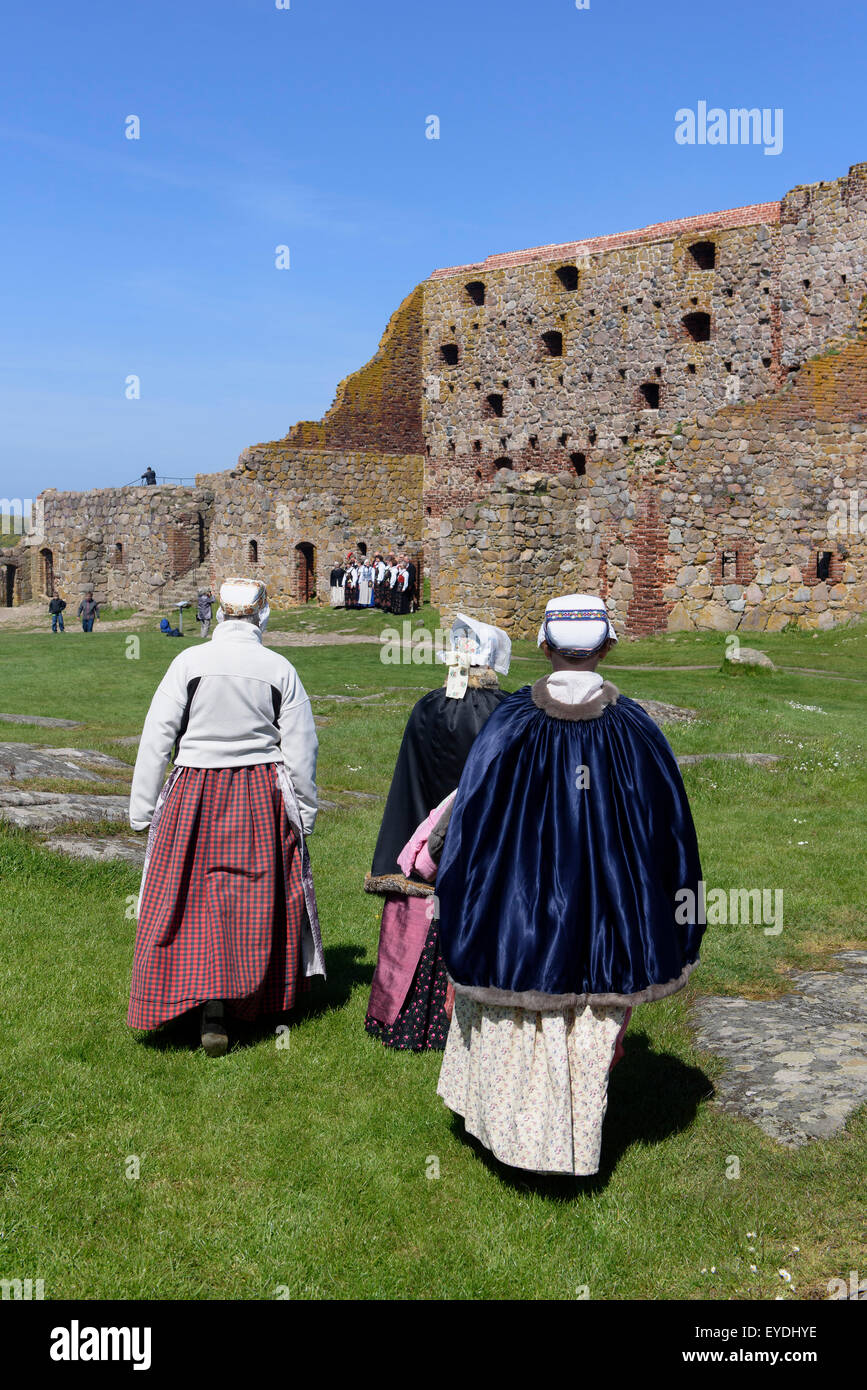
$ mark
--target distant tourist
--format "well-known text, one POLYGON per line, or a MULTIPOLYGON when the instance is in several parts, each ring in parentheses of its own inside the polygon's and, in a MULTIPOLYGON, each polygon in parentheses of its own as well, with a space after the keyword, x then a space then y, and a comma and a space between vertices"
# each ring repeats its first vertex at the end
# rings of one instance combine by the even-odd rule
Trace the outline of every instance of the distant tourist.
POLYGON ((160 621, 159 627, 162 635, 170 637, 181 637, 180 629, 172 627, 168 619, 164 616, 160 621))
POLYGON ((330 601, 333 608, 343 607, 345 603, 344 585, 346 572, 342 564, 338 561, 332 568, 330 572, 330 601))
POLYGON ((87 589, 79 605, 78 614, 81 619, 83 632, 92 632, 95 619, 99 619, 99 604, 94 601, 93 594, 93 589, 87 589))
POLYGON ((210 590, 200 590, 198 594, 197 611, 197 619, 200 624, 200 634, 203 639, 208 637, 212 618, 213 598, 210 590))
POLYGON ((58 632, 63 633, 64 629, 63 611, 67 606, 65 601, 59 597, 57 589, 55 587, 51 600, 49 601, 48 610, 51 616, 51 629, 54 633, 58 632))
POLYGON ((141 479, 147 486, 156 485, 157 480, 157 476, 152 467, 148 466, 141 477, 141 479))
POLYGON ((153 698, 142 732, 131 788, 129 820, 134 830, 150 828, 140 893, 128 1022, 135 1029, 152 1029, 199 1007, 201 1043, 208 1056, 222 1056, 228 1048, 227 1017, 249 1019, 288 1012, 325 967, 306 837, 314 828, 317 812, 316 770, 318 742, 310 701, 292 664, 261 641, 270 613, 264 584, 236 577, 221 585, 215 635, 208 643, 187 647, 172 661, 153 698), (163 779, 174 746, 174 767, 164 785, 163 779))
POLYGON ((700 893, 701 868, 694 825, 678 765, 668 743, 648 714, 595 672, 614 638, 604 604, 593 595, 573 594, 548 602, 538 641, 554 671, 509 696, 490 718, 472 747, 458 787, 437 875, 442 953, 456 995, 438 1090, 448 1107, 464 1118, 465 1128, 506 1165, 535 1172, 586 1176, 598 1172, 609 1075, 633 1006, 668 996, 683 988, 698 959, 703 927, 681 917, 682 892, 700 893))

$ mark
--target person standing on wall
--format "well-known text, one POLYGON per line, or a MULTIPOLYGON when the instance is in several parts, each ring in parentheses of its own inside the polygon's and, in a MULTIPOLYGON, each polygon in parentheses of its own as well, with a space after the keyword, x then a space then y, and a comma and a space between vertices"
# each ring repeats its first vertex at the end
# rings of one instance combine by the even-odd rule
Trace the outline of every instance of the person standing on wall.
POLYGON ((93 595, 93 588, 88 588, 85 592, 78 609, 78 614, 81 619, 83 632, 89 632, 93 630, 94 621, 99 618, 99 604, 95 602, 93 595))
POLYGON ((209 590, 201 590, 198 595, 197 612, 197 619, 200 623, 200 634, 203 639, 208 637, 212 617, 213 601, 213 596, 209 590))
POLYGON ((65 601, 59 597, 57 589, 54 588, 52 597, 48 606, 48 610, 51 617, 51 629, 54 633, 58 632, 63 633, 64 629, 63 611, 67 606, 65 601))
POLYGON ((157 480, 156 473, 149 465, 141 477, 141 481, 145 483, 145 485, 152 486, 156 485, 157 480))

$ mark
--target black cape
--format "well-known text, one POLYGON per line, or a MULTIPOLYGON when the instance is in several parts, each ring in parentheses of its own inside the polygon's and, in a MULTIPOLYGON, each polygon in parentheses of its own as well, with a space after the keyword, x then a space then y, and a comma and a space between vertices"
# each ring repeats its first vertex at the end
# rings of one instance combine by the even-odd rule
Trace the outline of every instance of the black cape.
POLYGON ((592 709, 552 701, 543 680, 509 695, 487 723, 470 752, 452 813, 437 876, 442 954, 456 988, 483 1003, 538 1009, 592 1003, 603 1005, 633 1004, 667 995, 682 987, 698 956, 701 937, 701 871, 696 835, 679 768, 666 738, 641 708, 606 682, 592 709), (692 922, 684 921, 682 890, 689 890, 696 910, 692 922))
POLYGON ((376 890, 376 879, 386 876, 403 875, 396 859, 417 827, 443 799, 457 787, 471 747, 490 716, 507 696, 499 689, 470 686, 461 699, 447 698, 444 687, 429 692, 415 704, 405 728, 374 854, 368 889, 376 890))

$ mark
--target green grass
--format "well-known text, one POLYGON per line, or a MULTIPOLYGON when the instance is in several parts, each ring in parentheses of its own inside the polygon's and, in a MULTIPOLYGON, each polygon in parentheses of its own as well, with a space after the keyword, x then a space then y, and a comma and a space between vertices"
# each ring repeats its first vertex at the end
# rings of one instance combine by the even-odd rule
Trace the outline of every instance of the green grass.
MULTIPOLYGON (((222 1062, 208 1061, 181 1029, 142 1040, 124 1025, 135 923, 125 915, 139 876, 127 866, 74 862, 46 851, 32 834, 0 829, 0 1012, 4 1061, 0 1078, 0 1277, 45 1278, 46 1297, 268 1298, 282 1285, 295 1297, 571 1298, 586 1284, 592 1298, 771 1298, 782 1289, 778 1268, 792 1269, 796 1295, 827 1296, 826 1281, 864 1264, 860 1188, 867 1157, 867 1124, 862 1110, 836 1139, 785 1151, 750 1123, 721 1114, 709 1099, 719 1060, 695 1049, 688 1023, 689 999, 697 992, 778 993, 791 966, 827 964, 833 951, 864 940, 858 916, 867 798, 863 728, 866 628, 862 625, 815 637, 789 633, 751 639, 781 667, 815 667, 854 679, 823 679, 784 669, 748 676, 722 669, 723 636, 688 634, 620 643, 604 672, 627 694, 693 707, 699 719, 668 730, 676 752, 745 751, 779 753, 775 769, 709 762, 685 769, 709 885, 784 887, 784 931, 774 939, 753 928, 710 930, 689 991, 635 1012, 624 1059, 612 1076, 601 1173, 593 1181, 541 1180, 497 1168, 468 1143, 435 1093, 440 1057, 389 1053, 365 1035, 363 1023, 378 934, 378 902, 361 891, 382 812, 378 801, 321 814, 311 846, 330 975, 279 1047, 273 1031, 249 1029, 222 1062), (740 1157, 741 1179, 725 1178, 728 1155, 740 1157), (130 1155, 141 1160, 138 1180, 124 1176, 130 1155), (747 1253, 746 1231, 758 1231, 757 1254, 747 1253), (440 1178, 425 1177, 431 1156, 439 1160, 440 1178), (630 664, 666 667, 663 671, 615 669, 630 664), (824 714, 791 708, 790 703, 820 706, 824 714)), ((19 633, 0 635, 1 708, 83 720, 80 730, 0 724, 0 739, 100 748, 131 763, 135 751, 111 740, 138 732, 156 683, 181 645, 142 629, 139 660, 127 659, 126 633, 96 631, 86 644, 19 633)), ((375 644, 283 649, 299 670, 320 718, 320 791, 331 800, 347 789, 385 794, 406 717, 415 699, 442 680, 442 667, 382 664, 375 644), (377 692, 382 702, 349 705, 321 697, 377 692)), ((274 630, 380 630, 382 615, 311 608, 275 615, 274 630)), ((533 643, 518 641, 507 688, 515 689, 544 671, 533 643)))

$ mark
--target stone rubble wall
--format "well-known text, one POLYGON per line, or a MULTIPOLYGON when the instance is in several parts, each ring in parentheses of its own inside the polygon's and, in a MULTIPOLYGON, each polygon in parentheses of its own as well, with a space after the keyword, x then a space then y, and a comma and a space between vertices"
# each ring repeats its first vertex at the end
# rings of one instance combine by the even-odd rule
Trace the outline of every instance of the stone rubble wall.
POLYGON ((173 583, 197 568, 202 547, 206 550, 214 495, 207 489, 162 485, 138 485, 79 493, 48 490, 41 494, 43 536, 28 543, 33 597, 45 597, 43 550, 50 549, 56 587, 71 607, 77 607, 82 590, 92 586, 97 602, 153 610, 163 606, 173 583))
POLYGON ((434 601, 445 610, 514 612, 511 631, 535 633, 545 597, 564 588, 604 592, 621 629, 638 634, 674 627, 828 627, 865 607, 863 534, 828 535, 833 507, 859 492, 867 507, 863 426, 867 373, 862 336, 867 275, 867 165, 857 165, 840 181, 794 189, 782 202, 608 239, 489 258, 488 262, 434 273, 425 298, 424 339, 426 536, 434 601), (710 339, 695 343, 682 327, 685 313, 708 313, 710 339), (700 270, 690 248, 713 242, 714 268, 700 270), (549 355, 541 334, 562 333, 562 356, 549 355), (659 408, 650 408, 639 387, 659 384, 659 408), (817 559, 831 553, 828 582, 817 579, 817 559), (467 285, 484 283, 484 305, 473 304, 467 285), (573 265, 573 289, 562 285, 556 271, 573 265), (486 406, 491 392, 503 396, 501 417, 486 406))
POLYGON ((316 597, 327 602, 330 569, 363 541, 370 557, 378 550, 406 550, 421 564, 423 458, 419 455, 294 448, 284 442, 255 446, 242 452, 237 471, 200 477, 197 481, 213 490, 215 500, 211 542, 211 565, 215 584, 231 573, 261 577, 267 584, 273 601, 283 605, 303 602, 303 568, 299 568, 298 545, 313 546, 316 597), (251 542, 255 542, 257 561, 251 560, 251 542))
POLYGON ((437 598, 447 617, 459 609, 506 627, 514 635, 535 636, 547 598, 559 592, 586 591, 602 594, 618 631, 637 635, 661 630, 776 631, 790 624, 805 630, 830 628, 867 609, 867 337, 858 337, 809 362, 774 396, 747 406, 730 406, 694 425, 679 426, 623 456, 591 462, 586 475, 501 472, 487 497, 449 510, 438 522, 437 598), (829 559, 828 579, 819 579, 818 560, 824 553, 829 559))

